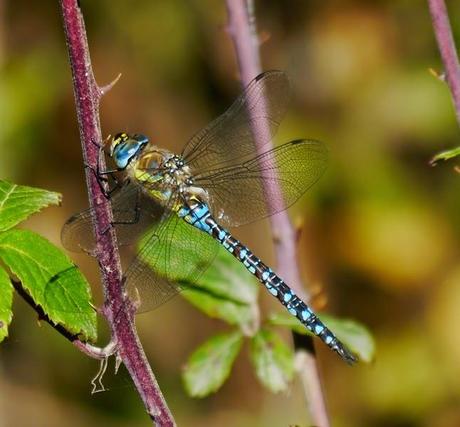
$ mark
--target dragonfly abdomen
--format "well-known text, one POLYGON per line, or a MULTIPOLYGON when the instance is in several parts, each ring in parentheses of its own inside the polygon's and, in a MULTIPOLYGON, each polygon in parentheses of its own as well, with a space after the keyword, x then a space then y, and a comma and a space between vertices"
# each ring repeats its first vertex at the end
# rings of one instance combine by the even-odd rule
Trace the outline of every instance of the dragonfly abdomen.
POLYGON ((299 298, 291 288, 277 275, 244 245, 240 241, 233 237, 231 233, 219 225, 210 213, 207 203, 198 202, 188 206, 184 206, 178 211, 178 215, 190 224, 207 233, 221 243, 223 247, 242 263, 250 273, 254 275, 266 288, 269 292, 281 302, 291 314, 297 318, 307 329, 317 336, 327 345, 349 363, 355 362, 355 358, 315 314, 311 308, 299 298))

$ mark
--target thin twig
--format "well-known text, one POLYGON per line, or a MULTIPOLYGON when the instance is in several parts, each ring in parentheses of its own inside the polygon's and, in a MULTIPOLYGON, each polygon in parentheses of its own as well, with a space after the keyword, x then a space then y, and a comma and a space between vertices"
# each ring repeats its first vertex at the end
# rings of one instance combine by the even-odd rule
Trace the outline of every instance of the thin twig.
POLYGON ((111 341, 104 347, 99 347, 77 340, 73 343, 79 350, 93 358, 99 360, 103 360, 113 355, 117 352, 118 348, 116 341, 111 341))
MULTIPOLYGON (((122 289, 122 274, 115 233, 112 226, 112 213, 109 201, 104 195, 100 184, 94 173, 87 169, 86 176, 90 206, 93 213, 93 222, 96 239, 96 248, 95 253, 99 263, 104 291, 104 305, 102 311, 111 328, 113 339, 117 343, 118 354, 129 372, 144 403, 147 413, 158 426, 175 426, 174 421, 147 360, 137 334, 133 320, 133 312, 130 306, 125 300, 122 289)), ((91 64, 83 17, 77 0, 60 0, 65 32, 71 67, 78 120, 84 160, 85 164, 96 170, 99 160, 99 150, 96 144, 103 140, 100 128, 99 115, 99 103, 103 92, 96 83, 91 64)))
POLYGON ((460 127, 460 66, 457 51, 453 37, 447 10, 444 0, 428 0, 429 7, 435 34, 443 63, 446 76, 446 80, 451 92, 458 123, 460 127))
MULTIPOLYGON (((254 10, 254 4, 252 0, 226 0, 227 9, 229 18, 227 29, 233 41, 237 57, 242 83, 244 87, 262 71, 259 50, 259 40, 257 34, 254 10)), ((289 217, 286 211, 270 217, 272 234, 274 238, 275 251, 277 262, 277 272, 292 288, 298 294, 308 301, 308 294, 303 288, 299 270, 296 260, 296 234, 291 224, 289 217)), ((306 371, 304 377, 305 390, 311 415, 314 424, 320 427, 328 427, 329 423, 314 356, 313 352, 304 352, 304 361, 302 369, 306 371)), ((261 145, 265 142, 255 138, 258 150, 263 151, 261 145)))

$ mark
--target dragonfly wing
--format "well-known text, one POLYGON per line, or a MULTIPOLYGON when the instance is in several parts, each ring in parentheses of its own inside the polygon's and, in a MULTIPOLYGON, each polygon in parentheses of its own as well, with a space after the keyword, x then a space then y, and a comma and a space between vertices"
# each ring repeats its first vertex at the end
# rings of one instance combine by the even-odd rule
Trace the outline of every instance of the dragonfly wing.
POLYGON ((140 251, 129 266, 125 276, 125 287, 130 298, 139 304, 138 312, 143 312, 151 310, 165 302, 182 289, 194 285, 199 277, 208 267, 215 257, 219 246, 210 236, 190 225, 173 213, 149 233, 140 243, 140 251))
MULTIPOLYGON (((153 199, 146 194, 139 185, 130 182, 115 192, 111 199, 114 221, 114 226, 116 230, 118 245, 128 245, 133 243, 139 239, 149 228, 154 226, 161 219, 164 214, 164 208, 153 199)), ((61 232, 61 239, 63 246, 72 251, 82 251, 92 252, 95 247, 95 240, 93 232, 92 219, 92 209, 87 209, 73 216, 65 223, 61 232)))
POLYGON ((285 209, 291 205, 301 196, 319 179, 326 169, 328 156, 328 151, 325 145, 319 141, 309 140, 297 140, 282 145, 244 162, 240 165, 217 169, 197 176, 194 183, 207 191, 210 197, 210 204, 213 215, 223 226, 236 226, 248 223, 274 214, 285 209))
POLYGON ((254 133, 262 144, 269 143, 275 134, 286 111, 290 95, 289 82, 287 77, 282 71, 267 71, 254 79, 226 112, 213 121, 190 140, 185 147, 182 154, 186 162, 194 171, 205 172, 221 167, 226 167, 240 163, 246 158, 253 158, 256 153, 256 147, 254 141, 254 133), (257 132, 258 126, 263 126, 265 132, 257 132))

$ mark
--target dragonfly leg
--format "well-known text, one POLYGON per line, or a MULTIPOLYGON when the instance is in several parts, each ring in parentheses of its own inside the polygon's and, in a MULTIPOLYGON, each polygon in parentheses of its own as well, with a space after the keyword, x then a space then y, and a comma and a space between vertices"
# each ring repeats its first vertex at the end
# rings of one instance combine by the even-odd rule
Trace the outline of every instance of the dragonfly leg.
POLYGON ((105 177, 100 175, 98 170, 93 167, 94 166, 87 164, 89 163, 84 162, 84 166, 86 170, 87 169, 91 170, 96 178, 97 181, 101 191, 106 198, 109 198, 108 190, 104 187, 103 183, 108 183, 108 179, 105 177))
POLYGON ((84 167, 88 168, 92 171, 96 178, 101 191, 106 198, 109 199, 111 195, 116 189, 120 188, 122 184, 115 174, 119 169, 113 169, 101 170, 100 164, 104 151, 104 145, 106 144, 101 144, 91 139, 92 144, 96 145, 99 150, 97 163, 95 168, 91 165, 84 161, 84 167), (103 183, 109 183, 108 175, 113 179, 115 183, 114 187, 108 190, 104 187, 103 183))

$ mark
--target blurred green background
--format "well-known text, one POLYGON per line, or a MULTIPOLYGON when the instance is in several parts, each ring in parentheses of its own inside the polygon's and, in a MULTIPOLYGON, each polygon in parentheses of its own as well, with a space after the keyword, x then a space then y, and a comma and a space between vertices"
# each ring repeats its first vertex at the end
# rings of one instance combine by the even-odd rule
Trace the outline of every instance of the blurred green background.
MULTIPOLYGON (((349 368, 323 346, 318 344, 318 361, 333 426, 455 427, 460 425, 460 341, 455 330, 460 321, 460 205, 455 161, 430 167, 428 161, 436 152, 459 145, 459 133, 447 87, 428 72, 429 68, 441 69, 426 2, 402 1, 347 1, 267 0, 255 2, 259 30, 270 35, 261 48, 264 69, 283 69, 291 76, 293 101, 277 141, 308 137, 324 140, 331 149, 331 162, 326 176, 291 212, 294 222, 304 224, 298 256, 306 282, 322 289, 327 311, 361 321, 372 329, 377 341, 377 359, 372 365, 349 368)), ((224 1, 196 0, 82 1, 94 68, 99 84, 106 84, 121 72, 122 78, 101 104, 101 120, 104 135, 122 130, 143 132, 163 146, 178 151, 190 136, 227 108, 240 91, 234 50, 224 27, 227 19, 224 1)), ((48 209, 29 220, 27 226, 59 245, 60 228, 68 216, 87 205, 80 147, 70 75, 58 2, 0 1, 0 178, 63 193, 63 207, 48 209)), ((36 315, 17 297, 10 337, 0 348, 0 426, 133 426, 150 425, 127 373, 107 374, 105 382, 111 391, 90 396, 90 382, 99 364, 83 355, 47 326, 37 327, 36 315)), ((288 394, 272 395, 257 382, 244 352, 238 359, 231 378, 217 394, 202 400, 188 398, 181 385, 180 370, 191 351, 211 334, 226 329, 225 324, 205 317, 178 297, 156 311, 138 317, 138 328, 153 368, 179 426, 307 426, 307 414, 299 381, 294 381, 288 394)), ((267 222, 236 230, 236 234, 264 259, 274 262, 267 222)), ((73 256, 98 290, 97 264, 86 256, 73 256)), ((456 39, 460 42, 460 3, 449 2, 456 39)), ((264 294, 260 299, 265 307, 277 304, 264 294)))

